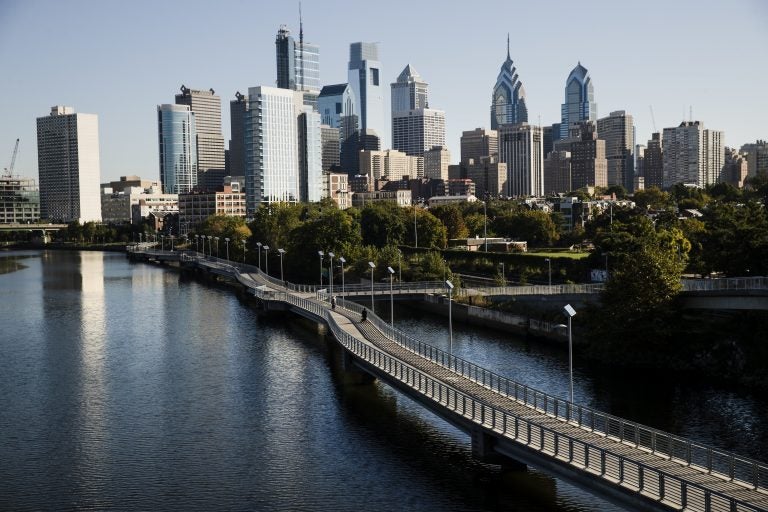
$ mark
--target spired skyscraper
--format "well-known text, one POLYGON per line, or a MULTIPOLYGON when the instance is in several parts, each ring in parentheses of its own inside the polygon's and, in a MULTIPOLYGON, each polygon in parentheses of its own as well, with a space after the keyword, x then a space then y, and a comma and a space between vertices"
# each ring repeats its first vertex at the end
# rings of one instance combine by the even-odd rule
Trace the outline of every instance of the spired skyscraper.
POLYGON ((528 122, 528 112, 525 99, 525 91, 510 56, 509 35, 507 41, 507 56, 505 61, 502 65, 495 85, 493 89, 491 111, 491 130, 497 130, 502 124, 515 124, 528 122))
POLYGON ((304 42, 303 29, 303 24, 300 18, 299 42, 295 41, 289 30, 284 26, 280 27, 275 40, 276 50, 277 78, 277 88, 289 89, 303 92, 304 104, 317 108, 317 99, 321 89, 320 78, 319 45, 304 42))
POLYGON ((445 112, 428 108, 428 85, 411 66, 407 65, 395 82, 391 84, 392 92, 392 147, 409 155, 423 157, 425 152, 435 147, 445 146, 445 112))
POLYGON ((561 108, 560 139, 568 139, 573 123, 580 123, 589 121, 596 122, 597 118, 597 108, 594 97, 594 88, 588 70, 582 66, 579 62, 569 75, 566 81, 565 92, 565 102, 561 108))

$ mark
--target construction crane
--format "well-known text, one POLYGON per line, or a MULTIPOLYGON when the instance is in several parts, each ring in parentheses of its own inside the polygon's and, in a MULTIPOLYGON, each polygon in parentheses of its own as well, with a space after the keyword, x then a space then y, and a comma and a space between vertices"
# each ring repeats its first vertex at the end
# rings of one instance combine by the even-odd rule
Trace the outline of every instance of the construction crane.
POLYGON ((658 132, 657 131, 654 114, 652 105, 649 105, 650 113, 652 121, 654 133, 658 132))
POLYGON ((12 176, 18 151, 19 143, 19 138, 17 138, 15 144, 14 150, 12 156, 11 162, 9 167, 4 169, 6 170, 5 174, 8 176, 12 176))

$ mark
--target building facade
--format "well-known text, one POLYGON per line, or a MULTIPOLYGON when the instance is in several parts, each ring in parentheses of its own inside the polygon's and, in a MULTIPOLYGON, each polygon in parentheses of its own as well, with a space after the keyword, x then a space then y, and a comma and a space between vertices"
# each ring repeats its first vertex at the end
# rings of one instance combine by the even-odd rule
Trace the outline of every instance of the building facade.
POLYGON ((499 127, 499 161, 507 164, 508 179, 506 195, 517 197, 534 196, 542 196, 544 192, 543 132, 541 128, 524 123, 512 125, 503 125, 499 127))
POLYGON ((608 186, 619 185, 631 192, 634 186, 634 155, 633 151, 634 141, 634 130, 633 117, 622 110, 611 112, 609 116, 596 120, 598 137, 605 141, 607 166, 608 166, 607 175, 608 186))
POLYGON ((748 165, 746 155, 741 153, 734 148, 725 147, 725 162, 723 167, 722 180, 726 183, 733 185, 734 187, 741 188, 744 186, 744 182, 748 175, 748 165))
POLYGON ((661 190, 664 186, 663 159, 663 150, 661 134, 657 132, 652 134, 651 138, 647 143, 643 157, 643 169, 644 185, 646 189, 655 187, 661 190))
POLYGON ((244 148, 245 140, 244 130, 245 122, 245 117, 248 110, 248 98, 238 91, 235 95, 235 100, 230 100, 230 125, 231 137, 229 141, 229 146, 227 175, 232 176, 244 176, 245 172, 245 152, 244 148))
POLYGON ((40 215, 42 219, 59 222, 101 222, 99 137, 98 132, 98 117, 94 114, 75 113, 73 107, 53 106, 49 116, 37 118, 37 136, 40 202, 40 215))
POLYGON ((594 122, 583 122, 571 126, 570 137, 555 142, 555 150, 562 151, 567 151, 571 153, 571 191, 596 186, 607 187, 607 161, 605 157, 605 141, 598 138, 594 122))
POLYGON ((528 122, 528 114, 526 102, 526 93, 510 55, 509 35, 507 41, 507 57, 502 65, 492 92, 491 115, 491 129, 496 131, 501 125, 528 122))
POLYGON ((423 157, 413 157, 397 150, 375 151, 360 151, 360 174, 368 176, 369 181, 373 183, 377 180, 396 181, 402 180, 407 177, 412 178, 416 178, 420 171, 423 173, 423 157))
POLYGON ((412 156, 424 156, 424 152, 436 146, 445 146, 445 112, 438 110, 425 108, 400 112, 392 117, 393 148, 412 156))
POLYGON ((34 223, 40 221, 40 197, 34 179, 17 176, 5 175, 0 176, 0 224, 15 224, 34 223))
POLYGON ((338 129, 325 124, 321 124, 320 129, 321 134, 322 156, 322 171, 328 171, 335 169, 340 169, 340 133, 338 129))
POLYGON ((305 104, 298 117, 298 141, 300 201, 307 202, 317 202, 321 200, 323 192, 323 153, 320 114, 310 106, 305 104))
POLYGON ((198 174, 197 187, 213 190, 222 185, 225 172, 225 148, 221 125, 221 98, 215 94, 214 89, 204 90, 193 90, 182 85, 180 94, 176 94, 175 101, 176 105, 187 105, 195 115, 196 138, 198 174))
POLYGON ((677 127, 665 128, 663 132, 663 177, 664 188, 669 188, 678 183, 702 188, 708 185, 722 181, 722 170, 725 156, 722 132, 705 129, 703 123, 696 121, 683 122, 677 127))
POLYGON ((344 173, 324 172, 324 197, 329 197, 334 201, 339 209, 346 209, 352 206, 351 201, 351 193, 348 181, 348 175, 344 173))
POLYGON ((561 108, 560 139, 568 138, 572 124, 597 120, 597 108, 594 96, 594 88, 588 70, 582 66, 579 62, 569 75, 566 81, 565 92, 565 101, 561 108))
POLYGON ((354 98, 355 113, 359 121, 359 130, 370 133, 372 131, 379 137, 383 137, 386 132, 386 122, 384 116, 384 90, 382 78, 382 70, 378 52, 378 43, 355 42, 350 45, 350 56, 348 68, 348 83, 354 98))
POLYGON ((573 190, 571 182, 571 153, 567 151, 551 151, 546 157, 544 161, 544 190, 547 195, 565 193, 573 190))
POLYGON ((748 165, 748 177, 754 177, 762 173, 768 174, 768 142, 761 140, 757 140, 756 142, 743 145, 740 149, 740 153, 745 154, 748 165))
POLYGON ((197 187, 199 176, 196 123, 196 117, 188 105, 178 105, 164 104, 157 107, 158 119, 158 131, 160 176, 163 192, 175 194, 190 192, 197 187))
POLYGON ((222 186, 223 190, 215 192, 192 192, 178 195, 179 222, 183 234, 193 230, 210 216, 215 215, 223 215, 237 217, 246 217, 246 199, 244 193, 233 191, 232 186, 222 186))
POLYGON ((321 89, 320 76, 320 50, 318 45, 303 41, 303 24, 300 24, 299 42, 295 41, 287 27, 281 26, 278 31, 275 42, 276 48, 277 84, 278 88, 302 91, 304 104, 317 108, 317 100, 321 89))
POLYGON ((424 153, 424 177, 431 179, 437 179, 448 180, 448 168, 450 165, 450 152, 445 146, 435 146, 424 153))
POLYGON ((495 130, 487 130, 480 127, 470 131, 463 131, 460 141, 461 162, 466 164, 470 159, 478 162, 485 157, 489 157, 498 156, 498 132, 495 130))
MULTIPOLYGON (((509 186, 508 182, 509 176, 507 164, 499 162, 496 158, 492 158, 486 157, 477 162, 470 160, 464 167, 464 174, 466 178, 474 183, 475 187, 474 194, 481 198, 505 196, 508 195, 509 186)), ((462 178, 448 180, 451 182, 461 183, 462 178)), ((454 195, 449 192, 447 195, 454 195)))

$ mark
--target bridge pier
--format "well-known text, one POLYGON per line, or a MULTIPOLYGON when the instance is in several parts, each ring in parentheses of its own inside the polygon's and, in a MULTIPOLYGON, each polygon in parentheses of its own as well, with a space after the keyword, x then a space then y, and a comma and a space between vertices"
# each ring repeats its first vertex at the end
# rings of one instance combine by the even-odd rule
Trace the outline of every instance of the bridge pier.
POLYGON ((354 359, 348 350, 341 350, 341 366, 343 371, 345 383, 352 384, 370 384, 375 381, 375 377, 362 369, 354 363, 354 359))
POLYGON ((472 455, 475 459, 485 463, 501 465, 505 470, 514 471, 523 471, 527 469, 526 464, 498 453, 494 449, 496 442, 496 438, 479 428, 473 428, 471 434, 471 445, 472 455))

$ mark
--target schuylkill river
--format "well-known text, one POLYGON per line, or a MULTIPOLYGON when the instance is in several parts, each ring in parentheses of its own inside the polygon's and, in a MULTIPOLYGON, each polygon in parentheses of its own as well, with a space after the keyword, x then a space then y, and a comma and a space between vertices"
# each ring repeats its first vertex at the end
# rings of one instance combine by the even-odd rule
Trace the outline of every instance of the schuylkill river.
MULTIPOLYGON (((124 255, 95 252, 25 251, 0 254, 0 510, 108 510, 463 511, 616 510, 611 505, 578 488, 534 470, 507 473, 472 460, 468 437, 380 382, 363 386, 344 383, 323 339, 291 319, 260 318, 229 289, 209 286, 162 268, 128 262, 124 255)), ((575 363, 576 401, 761 460, 768 460, 768 401, 743 392, 649 376, 592 374, 575 363)), ((524 341, 507 334, 454 325, 454 349, 458 355, 544 391, 566 397, 568 388, 567 353, 560 347, 524 341)), ((447 349, 447 319, 396 308, 395 323, 410 334, 447 349)))

